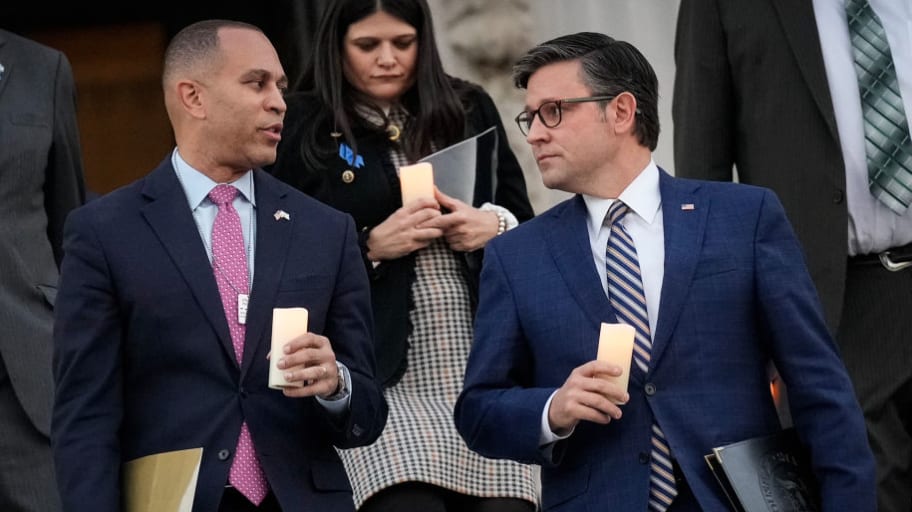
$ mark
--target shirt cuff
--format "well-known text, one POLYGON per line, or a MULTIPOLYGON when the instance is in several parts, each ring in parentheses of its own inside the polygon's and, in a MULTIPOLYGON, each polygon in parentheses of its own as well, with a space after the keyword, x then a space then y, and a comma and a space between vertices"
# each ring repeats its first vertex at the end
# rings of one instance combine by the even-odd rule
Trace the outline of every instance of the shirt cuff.
POLYGON ((565 435, 558 435, 551 430, 548 415, 551 403, 557 391, 556 389, 548 399, 544 407, 541 418, 541 425, 539 441, 539 447, 543 450, 549 450, 545 453, 550 453, 550 450, 556 442, 570 437, 573 433, 573 429, 565 435))
POLYGON ((506 232, 518 226, 519 222, 517 218, 507 209, 501 206, 486 202, 479 208, 482 211, 492 211, 501 215, 502 215, 506 222, 506 232))

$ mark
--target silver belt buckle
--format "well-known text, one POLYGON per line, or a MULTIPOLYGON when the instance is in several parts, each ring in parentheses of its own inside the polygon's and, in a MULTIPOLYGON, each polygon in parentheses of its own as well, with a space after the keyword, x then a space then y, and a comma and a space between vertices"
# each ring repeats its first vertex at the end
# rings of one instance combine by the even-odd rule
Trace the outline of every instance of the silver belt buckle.
POLYGON ((912 261, 900 262, 895 262, 890 259, 890 251, 885 251, 879 254, 879 259, 884 268, 892 272, 897 272, 905 269, 912 266, 912 261))

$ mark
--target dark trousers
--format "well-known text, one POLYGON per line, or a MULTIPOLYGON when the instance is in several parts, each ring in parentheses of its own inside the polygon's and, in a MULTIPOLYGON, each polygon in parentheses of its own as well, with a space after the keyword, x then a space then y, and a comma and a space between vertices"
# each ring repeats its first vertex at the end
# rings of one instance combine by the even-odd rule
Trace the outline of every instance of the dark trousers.
POLYGON ((0 356, 0 511, 35 512, 53 512, 61 509, 54 472, 49 438, 37 429, 26 414, 15 393, 6 371, 2 358, 0 356))
POLYGON ((416 511, 427 512, 533 512, 537 509, 534 504, 522 499, 512 498, 486 498, 465 495, 437 486, 420 482, 407 482, 384 489, 367 500, 358 512, 412 512, 416 511))
POLYGON ((850 259, 847 275, 844 306, 837 337, 840 350, 864 413, 870 444, 876 460, 879 512, 910 512, 912 508, 912 269, 890 272, 877 263, 860 263, 858 259, 850 259))
POLYGON ((271 490, 262 503, 257 507, 233 487, 226 487, 217 512, 281 512, 281 509, 272 491, 271 490))

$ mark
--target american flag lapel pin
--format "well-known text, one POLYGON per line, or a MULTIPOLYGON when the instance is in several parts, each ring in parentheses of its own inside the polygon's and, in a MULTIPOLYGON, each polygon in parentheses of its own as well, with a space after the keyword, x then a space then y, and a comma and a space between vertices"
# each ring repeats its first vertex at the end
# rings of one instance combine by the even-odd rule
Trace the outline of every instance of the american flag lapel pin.
POLYGON ((290 220, 290 215, 286 212, 285 211, 280 209, 275 212, 274 215, 275 220, 278 221, 281 219, 288 220, 290 220))
POLYGON ((685 203, 681 204, 681 210, 684 211, 691 211, 695 210, 695 205, 692 203, 685 203))

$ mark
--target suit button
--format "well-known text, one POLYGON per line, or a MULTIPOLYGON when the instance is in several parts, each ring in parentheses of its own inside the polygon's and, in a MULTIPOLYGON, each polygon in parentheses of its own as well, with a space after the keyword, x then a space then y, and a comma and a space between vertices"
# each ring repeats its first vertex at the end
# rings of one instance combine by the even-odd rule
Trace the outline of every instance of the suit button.
POLYGON ((653 396, 656 392, 656 386, 652 383, 647 383, 644 388, 645 393, 649 396, 653 396))
POLYGON ((650 459, 650 457, 648 453, 644 452, 640 452, 638 456, 638 459, 641 464, 645 464, 649 463, 650 459))
POLYGON ((245 399, 248 397, 248 393, 246 389, 243 386, 239 388, 239 393, 241 397, 245 399))
POLYGON ((832 199, 834 204, 841 204, 844 200, 845 195, 844 191, 838 189, 833 192, 832 199))
POLYGON ((228 459, 230 456, 230 451, 227 449, 222 449, 218 452, 217 456, 220 461, 224 461, 228 459))

